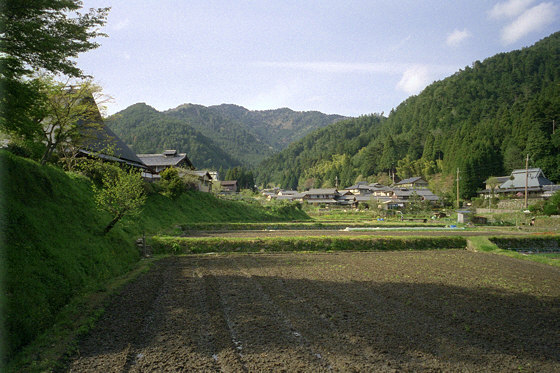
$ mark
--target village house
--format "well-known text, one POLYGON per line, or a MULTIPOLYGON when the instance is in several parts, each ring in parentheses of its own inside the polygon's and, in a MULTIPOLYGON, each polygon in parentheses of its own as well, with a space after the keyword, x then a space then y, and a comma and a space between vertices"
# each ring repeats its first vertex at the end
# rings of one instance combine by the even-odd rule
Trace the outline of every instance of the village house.
POLYGON ((497 182, 504 181, 492 191, 492 185, 489 185, 490 181, 496 181, 491 178, 486 181, 486 189, 482 190, 478 192, 481 197, 487 198, 493 194, 500 196, 506 195, 514 197, 523 197, 525 194, 525 189, 527 189, 528 198, 537 199, 549 198, 555 191, 560 190, 560 185, 556 185, 546 177, 540 168, 533 168, 529 169, 517 169, 512 171, 511 176, 506 176, 496 177, 497 182))
POLYGON ((311 189, 308 191, 304 192, 303 200, 308 203, 317 205, 320 204, 334 205, 337 203, 336 199, 339 194, 338 190, 335 188, 325 188, 321 189, 311 189))
POLYGON ((208 193, 212 192, 212 178, 211 174, 207 171, 185 170, 179 172, 179 176, 185 175, 189 175, 195 178, 197 190, 204 192, 208 192, 208 193))
POLYGON ((160 176, 159 174, 164 170, 171 167, 188 169, 193 170, 195 169, 185 153, 178 153, 177 150, 166 150, 160 154, 140 154, 136 155, 153 171, 144 173, 143 177, 149 180, 159 180, 160 176))
POLYGON ((420 177, 412 177, 402 180, 394 185, 396 186, 395 187, 401 188, 414 189, 427 188, 428 186, 428 182, 422 178, 420 177))
POLYGON ((221 192, 224 194, 230 194, 237 193, 238 191, 237 180, 233 180, 229 181, 220 181, 221 188, 222 188, 221 192))
POLYGON ((76 157, 99 158, 107 161, 114 162, 140 169, 147 172, 151 171, 150 167, 148 166, 105 124, 93 96, 86 100, 92 105, 93 115, 87 120, 79 120, 77 125, 83 137, 83 141, 77 150, 76 157))
POLYGON ((293 190, 285 190, 279 189, 274 193, 270 195, 269 196, 268 200, 274 199, 278 200, 297 201, 302 201, 304 194, 293 190))

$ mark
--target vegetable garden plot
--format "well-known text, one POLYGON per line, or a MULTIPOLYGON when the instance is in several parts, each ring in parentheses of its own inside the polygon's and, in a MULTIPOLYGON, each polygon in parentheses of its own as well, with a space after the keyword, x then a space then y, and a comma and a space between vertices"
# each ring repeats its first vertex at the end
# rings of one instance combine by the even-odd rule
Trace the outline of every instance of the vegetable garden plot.
POLYGON ((241 371, 396 371, 419 370, 464 371, 510 371, 520 369, 531 371, 559 371, 560 364, 560 269, 500 256, 456 250, 438 251, 415 252, 371 252, 193 255, 163 259, 145 276, 127 286, 121 294, 113 299, 99 323, 81 343, 78 354, 70 360, 70 371, 147 371, 241 371))

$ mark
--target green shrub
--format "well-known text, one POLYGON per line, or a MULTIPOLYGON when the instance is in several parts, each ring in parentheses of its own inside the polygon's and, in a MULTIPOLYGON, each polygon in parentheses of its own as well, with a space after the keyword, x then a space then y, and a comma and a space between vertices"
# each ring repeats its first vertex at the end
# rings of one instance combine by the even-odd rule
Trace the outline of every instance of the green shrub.
POLYGON ((182 253, 231 252, 251 252, 312 251, 397 251, 466 248, 466 240, 462 237, 418 237, 396 238, 353 238, 343 237, 269 238, 265 239, 245 238, 196 238, 161 236, 152 237, 152 247, 156 253, 169 253, 173 254, 182 253))

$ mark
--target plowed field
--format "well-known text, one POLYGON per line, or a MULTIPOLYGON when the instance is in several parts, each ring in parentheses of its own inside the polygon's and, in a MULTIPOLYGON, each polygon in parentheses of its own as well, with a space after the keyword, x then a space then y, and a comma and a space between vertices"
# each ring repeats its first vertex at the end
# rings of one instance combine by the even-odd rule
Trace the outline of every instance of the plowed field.
POLYGON ((70 358, 68 370, 74 372, 219 371, 299 371, 310 372, 333 371, 465 371, 523 371, 546 372, 560 371, 560 272, 557 268, 495 255, 456 250, 414 252, 209 255, 170 257, 155 264, 152 270, 124 288, 122 293, 112 299, 98 325, 80 342, 78 354, 70 358))

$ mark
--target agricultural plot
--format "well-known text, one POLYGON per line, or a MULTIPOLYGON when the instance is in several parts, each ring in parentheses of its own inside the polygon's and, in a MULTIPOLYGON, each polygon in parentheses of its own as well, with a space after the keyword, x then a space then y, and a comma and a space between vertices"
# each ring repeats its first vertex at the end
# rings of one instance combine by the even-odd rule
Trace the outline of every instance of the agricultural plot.
POLYGON ((166 258, 155 264, 152 270, 125 288, 121 294, 113 298, 98 324, 81 342, 77 354, 68 360, 68 370, 75 372, 100 371, 380 371, 560 371, 560 272, 557 268, 495 255, 457 250, 412 252, 370 252, 195 255, 166 258))

